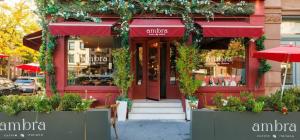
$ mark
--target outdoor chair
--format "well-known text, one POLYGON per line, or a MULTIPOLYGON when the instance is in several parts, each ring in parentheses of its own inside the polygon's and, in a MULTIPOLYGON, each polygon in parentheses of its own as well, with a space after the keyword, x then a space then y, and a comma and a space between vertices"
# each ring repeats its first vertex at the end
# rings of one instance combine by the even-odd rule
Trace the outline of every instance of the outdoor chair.
POLYGON ((94 108, 108 108, 111 106, 109 104, 111 100, 112 95, 113 94, 109 93, 105 95, 105 98, 104 105, 97 106, 94 108))
POLYGON ((117 116, 117 108, 119 104, 119 103, 115 104, 110 105, 110 108, 112 116, 111 121, 111 125, 112 125, 115 132, 116 138, 117 140, 118 138, 118 136, 116 128, 117 116))
POLYGON ((105 104, 100 106, 96 106, 95 108, 100 109, 110 109, 111 113, 111 124, 115 132, 116 138, 117 140, 118 138, 118 136, 116 128, 117 118, 117 108, 119 104, 120 103, 109 105, 112 95, 111 93, 110 93, 106 95, 105 98, 105 104))

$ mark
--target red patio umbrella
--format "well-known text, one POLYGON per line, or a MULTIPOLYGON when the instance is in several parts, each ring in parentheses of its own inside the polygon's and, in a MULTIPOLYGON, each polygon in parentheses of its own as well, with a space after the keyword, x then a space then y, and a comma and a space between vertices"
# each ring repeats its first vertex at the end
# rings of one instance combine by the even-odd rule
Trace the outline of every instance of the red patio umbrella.
MULTIPOLYGON (((266 59, 280 62, 284 62, 287 64, 290 62, 300 62, 300 46, 298 47, 290 45, 281 45, 281 46, 265 50, 261 51, 255 52, 253 56, 257 58, 266 59)), ((285 67, 285 71, 284 80, 282 85, 281 96, 281 100, 283 95, 284 89, 284 88, 286 81, 287 71, 287 67, 285 67)))
POLYGON ((0 58, 5 58, 9 56, 2 54, 1 55, 0 53, 0 58))
POLYGON ((16 66, 18 68, 26 71, 35 72, 40 72, 41 70, 39 64, 34 63, 31 63, 27 64, 23 64, 16 66))

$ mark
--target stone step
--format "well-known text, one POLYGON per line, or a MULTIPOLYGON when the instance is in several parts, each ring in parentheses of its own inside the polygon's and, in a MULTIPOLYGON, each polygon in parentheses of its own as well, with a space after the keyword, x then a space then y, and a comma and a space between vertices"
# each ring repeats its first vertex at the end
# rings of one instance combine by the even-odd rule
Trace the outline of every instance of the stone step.
POLYGON ((185 114, 183 113, 161 113, 157 114, 153 113, 129 113, 129 116, 128 116, 130 120, 184 120, 185 118, 185 114))
POLYGON ((182 104, 180 103, 159 103, 161 102, 155 103, 151 103, 153 102, 149 103, 135 102, 134 102, 132 107, 134 108, 135 107, 145 107, 152 108, 156 107, 160 108, 169 107, 182 107, 182 104))
POLYGON ((160 107, 136 107, 132 108, 132 109, 130 113, 184 113, 182 107, 162 107, 164 108, 160 107))

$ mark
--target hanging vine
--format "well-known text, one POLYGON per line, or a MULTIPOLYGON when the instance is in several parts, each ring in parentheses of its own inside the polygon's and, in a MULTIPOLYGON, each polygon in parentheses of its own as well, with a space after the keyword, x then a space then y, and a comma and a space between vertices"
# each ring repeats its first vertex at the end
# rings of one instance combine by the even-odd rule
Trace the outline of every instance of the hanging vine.
POLYGON ((254 13, 254 4, 241 1, 237 3, 233 3, 221 1, 220 3, 209 0, 131 0, 60 0, 35 0, 37 7, 37 13, 41 20, 41 26, 43 31, 42 36, 42 44, 40 50, 41 54, 39 58, 41 69, 46 72, 49 77, 50 86, 53 93, 57 92, 56 88, 55 71, 53 61, 53 54, 55 50, 56 42, 56 37, 51 35, 48 30, 48 24, 51 22, 55 22, 58 17, 66 19, 73 19, 85 22, 87 21, 101 23, 101 18, 92 15, 100 14, 107 14, 118 15, 120 18, 118 22, 120 26, 116 26, 115 30, 120 38, 121 38, 122 46, 128 48, 129 46, 129 24, 134 15, 142 15, 147 14, 147 16, 151 15, 155 16, 161 14, 172 16, 181 16, 186 29, 185 35, 182 40, 186 42, 191 34, 193 34, 193 43, 198 44, 202 39, 202 31, 200 27, 194 23, 193 14, 202 15, 208 20, 213 19, 215 14, 218 14, 226 16, 247 16, 254 13), (47 18, 48 15, 52 18, 47 18))
MULTIPOLYGON (((270 71, 271 67, 271 65, 264 59, 259 59, 260 64, 258 70, 258 76, 256 81, 256 85, 260 85, 259 84, 263 76, 266 72, 270 71)), ((256 50, 258 51, 265 50, 264 41, 267 39, 265 38, 267 37, 264 36, 260 37, 260 38, 256 40, 256 50)))

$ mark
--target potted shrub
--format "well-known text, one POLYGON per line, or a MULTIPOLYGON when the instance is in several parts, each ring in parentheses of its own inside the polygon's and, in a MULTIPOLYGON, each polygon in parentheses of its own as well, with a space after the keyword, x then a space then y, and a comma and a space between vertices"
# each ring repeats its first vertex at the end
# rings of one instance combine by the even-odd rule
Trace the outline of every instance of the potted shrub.
POLYGON ((118 117, 118 121, 124 121, 126 120, 127 110, 128 103, 130 101, 127 95, 128 90, 131 85, 133 80, 133 76, 130 71, 130 56, 131 56, 128 48, 121 48, 113 51, 114 72, 113 75, 114 84, 120 89, 120 97, 119 95, 117 99, 118 107, 117 111, 118 117))
POLYGON ((179 85, 180 91, 185 97, 186 115, 186 119, 190 121, 191 105, 198 107, 198 100, 196 96, 194 95, 196 91, 200 86, 202 83, 202 81, 196 79, 193 75, 192 71, 196 69, 197 66, 199 61, 198 56, 198 51, 196 48, 183 45, 180 45, 178 49, 178 53, 179 55, 176 61, 176 64, 177 70, 179 74, 178 81, 179 79, 179 85))

